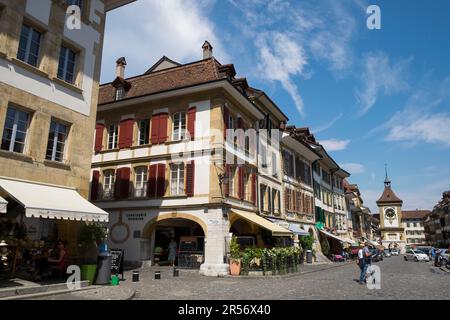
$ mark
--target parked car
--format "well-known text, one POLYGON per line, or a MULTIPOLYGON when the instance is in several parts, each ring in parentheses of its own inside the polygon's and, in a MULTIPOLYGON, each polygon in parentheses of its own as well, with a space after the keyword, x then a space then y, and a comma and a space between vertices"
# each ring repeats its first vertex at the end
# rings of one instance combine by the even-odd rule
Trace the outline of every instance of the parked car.
POLYGON ((396 249, 392 249, 391 252, 391 256, 399 256, 399 251, 396 249))
POLYGON ((421 250, 413 249, 407 249, 405 254, 404 257, 404 261, 413 260, 417 262, 422 261, 426 261, 426 262, 430 261, 430 260, 429 256, 422 251, 421 250))
POLYGON ((385 257, 391 257, 391 251, 390 253, 389 249, 384 249, 383 253, 385 257))

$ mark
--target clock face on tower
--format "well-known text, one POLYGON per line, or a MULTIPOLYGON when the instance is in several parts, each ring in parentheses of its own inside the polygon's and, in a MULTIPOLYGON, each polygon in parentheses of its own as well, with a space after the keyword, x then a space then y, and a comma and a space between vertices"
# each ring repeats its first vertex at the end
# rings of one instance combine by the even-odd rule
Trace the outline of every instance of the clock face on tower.
POLYGON ((394 220, 396 218, 396 214, 394 209, 392 208, 387 208, 385 211, 385 216, 390 222, 394 220))

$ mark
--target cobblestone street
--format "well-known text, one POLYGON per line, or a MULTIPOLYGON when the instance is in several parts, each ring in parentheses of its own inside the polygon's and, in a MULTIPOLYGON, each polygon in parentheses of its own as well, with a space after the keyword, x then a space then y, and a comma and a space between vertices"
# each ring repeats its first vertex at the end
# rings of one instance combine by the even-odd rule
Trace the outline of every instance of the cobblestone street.
MULTIPOLYGON (((131 282, 131 272, 126 274, 126 280, 119 285, 125 290, 136 289, 133 299, 181 299, 191 300, 228 299, 232 300, 259 299, 274 299, 278 300, 299 299, 412 299, 420 300, 429 299, 450 299, 450 274, 434 267, 429 263, 405 262, 401 256, 386 259, 375 264, 381 268, 381 290, 370 290, 365 286, 359 285, 356 281, 359 269, 355 263, 324 265, 302 266, 302 273, 278 277, 238 277, 213 278, 200 276, 196 271, 190 271, 180 270, 180 278, 174 278, 170 269, 160 268, 162 275, 162 280, 153 280, 153 273, 156 269, 141 270, 140 279, 138 283, 131 282)), ((111 291, 118 287, 98 289, 58 296, 46 297, 46 299, 115 299, 115 296, 110 296, 111 291)))

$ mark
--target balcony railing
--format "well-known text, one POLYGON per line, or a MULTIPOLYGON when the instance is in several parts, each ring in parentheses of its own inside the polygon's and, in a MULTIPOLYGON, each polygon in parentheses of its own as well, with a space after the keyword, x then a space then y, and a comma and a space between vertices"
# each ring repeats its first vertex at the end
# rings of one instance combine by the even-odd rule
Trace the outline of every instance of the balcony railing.
POLYGON ((105 200, 110 200, 114 199, 114 190, 112 189, 107 189, 103 190, 103 192, 102 199, 105 200))
POLYGON ((139 188, 134 190, 134 197, 139 198, 146 197, 147 195, 147 188, 143 187, 145 188, 139 188))

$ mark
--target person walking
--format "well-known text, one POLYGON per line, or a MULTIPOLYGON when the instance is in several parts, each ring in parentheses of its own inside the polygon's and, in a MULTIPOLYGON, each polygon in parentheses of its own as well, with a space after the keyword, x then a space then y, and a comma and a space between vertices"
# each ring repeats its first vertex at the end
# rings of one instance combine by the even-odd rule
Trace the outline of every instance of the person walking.
POLYGON ((363 285, 366 281, 366 275, 367 269, 371 263, 371 253, 369 249, 369 242, 366 241, 364 247, 358 251, 358 257, 360 269, 360 275, 359 284, 363 285))
POLYGON ((176 253, 178 245, 174 238, 171 238, 171 240, 168 247, 168 259, 171 267, 175 266, 176 253))

